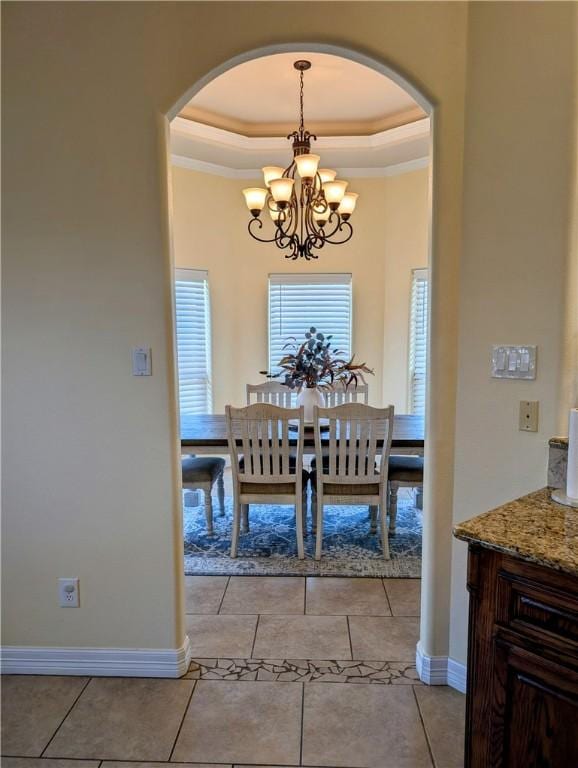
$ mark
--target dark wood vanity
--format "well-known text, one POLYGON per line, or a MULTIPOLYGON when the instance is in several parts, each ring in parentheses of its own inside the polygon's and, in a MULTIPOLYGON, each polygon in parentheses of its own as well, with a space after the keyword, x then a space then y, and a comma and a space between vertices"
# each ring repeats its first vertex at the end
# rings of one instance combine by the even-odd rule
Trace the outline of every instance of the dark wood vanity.
POLYGON ((468 587, 470 595, 468 667, 468 686, 466 710, 466 768, 578 768, 578 511, 551 502, 547 488, 456 526, 454 535, 469 542, 468 587))

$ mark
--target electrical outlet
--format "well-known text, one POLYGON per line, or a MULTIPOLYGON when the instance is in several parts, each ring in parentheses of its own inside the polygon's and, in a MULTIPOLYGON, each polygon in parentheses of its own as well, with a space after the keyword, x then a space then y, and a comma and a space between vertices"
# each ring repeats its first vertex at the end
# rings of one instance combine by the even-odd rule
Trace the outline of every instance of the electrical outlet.
POLYGON ((59 578, 58 581, 59 603, 60 607, 79 607, 79 578, 59 578))
POLYGON ((520 401, 519 416, 519 431, 537 432, 538 430, 539 401, 520 401))

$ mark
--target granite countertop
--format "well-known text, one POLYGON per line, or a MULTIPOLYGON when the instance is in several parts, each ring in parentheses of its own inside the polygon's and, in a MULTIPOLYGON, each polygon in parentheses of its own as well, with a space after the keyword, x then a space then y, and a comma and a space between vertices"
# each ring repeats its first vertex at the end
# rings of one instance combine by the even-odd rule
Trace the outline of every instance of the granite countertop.
POLYGON ((578 509, 565 506, 550 500, 551 489, 543 488, 455 526, 453 532, 457 538, 515 556, 521 559, 546 566, 578 576, 578 509))
POLYGON ((552 437, 549 441, 549 445, 552 447, 560 448, 568 450, 568 446, 569 438, 567 437, 559 436, 557 437, 552 437))

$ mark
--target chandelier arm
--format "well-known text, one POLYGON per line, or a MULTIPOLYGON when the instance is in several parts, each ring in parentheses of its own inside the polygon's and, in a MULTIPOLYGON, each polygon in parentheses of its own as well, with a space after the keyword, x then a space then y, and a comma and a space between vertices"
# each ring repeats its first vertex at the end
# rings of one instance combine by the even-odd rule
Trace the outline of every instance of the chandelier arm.
POLYGON ((287 229, 288 234, 292 237, 296 237, 299 220, 299 208, 297 198, 294 192, 290 202, 289 217, 289 225, 287 229))
POLYGON ((327 220, 326 226, 323 231, 323 236, 325 240, 334 236, 340 229, 342 222, 341 218, 336 211, 332 211, 329 216, 327 220), (331 230, 331 225, 333 227, 331 230))
POLYGON ((335 231, 332 232, 324 238, 326 242, 332 245, 337 245, 345 243, 351 239, 353 235, 353 229, 351 225, 348 221, 342 221, 335 231), (335 240, 331 239, 337 231, 342 232, 345 230, 345 236, 341 239, 335 240))
POLYGON ((258 218, 251 218, 248 223, 248 230, 250 235, 255 239, 260 242, 266 243, 270 243, 275 242, 277 238, 275 233, 274 237, 269 239, 261 237, 253 231, 256 228, 260 230, 263 228, 263 222, 258 218))

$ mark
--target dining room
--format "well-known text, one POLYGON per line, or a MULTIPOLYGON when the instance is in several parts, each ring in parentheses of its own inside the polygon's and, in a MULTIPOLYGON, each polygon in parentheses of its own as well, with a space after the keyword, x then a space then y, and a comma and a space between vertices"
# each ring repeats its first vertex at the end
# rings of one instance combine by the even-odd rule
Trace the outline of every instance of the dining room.
MULTIPOLYGON (((330 54, 290 53, 250 60, 215 78, 192 98, 171 125, 171 189, 182 462, 185 575, 190 576, 320 576, 419 579, 421 571, 424 429, 428 335, 429 120, 415 101, 392 81, 362 65, 330 54), (305 410, 286 416, 291 469, 299 477, 301 520, 297 527, 296 501, 255 496, 249 504, 238 500, 244 476, 242 439, 231 442, 232 420, 225 411, 260 405, 305 410), (341 183, 351 197, 333 206, 296 252, 281 227, 272 191, 285 166, 295 188, 308 189, 320 181, 321 196, 331 193, 331 184, 341 183), (332 451, 338 453, 331 475, 339 468, 339 451, 361 451, 362 437, 370 449, 371 472, 379 482, 373 504, 359 496, 327 495, 319 519, 317 453, 319 449, 324 473, 332 451), (337 422, 313 408, 357 406, 342 424, 343 431, 358 429, 354 442, 333 434, 337 422), (309 144, 308 153, 284 139, 292 125, 298 123, 309 144), (303 169, 303 157, 316 163, 311 186, 303 169), (269 192, 256 216, 251 198, 269 192), (372 430, 382 429, 372 445, 372 430), (338 170, 317 168, 322 162, 338 170)), ((355 470, 341 466, 348 494, 359 478, 359 454, 355 470)), ((276 419, 278 414, 264 413, 258 418, 276 419)))

